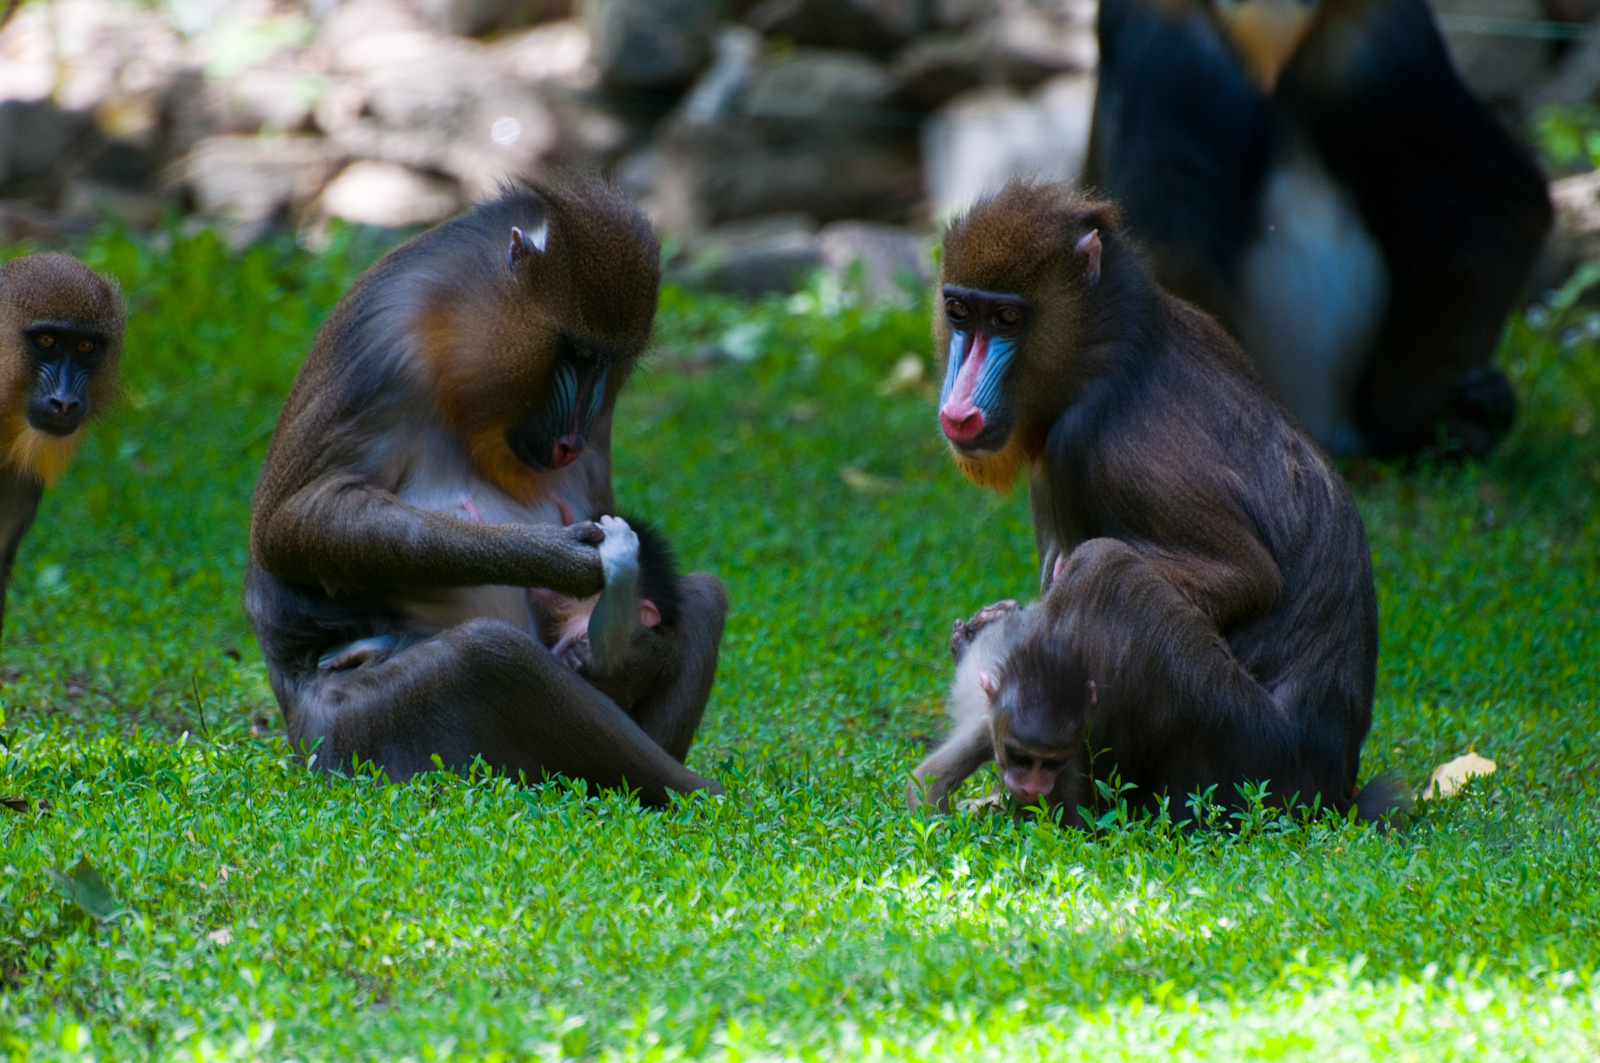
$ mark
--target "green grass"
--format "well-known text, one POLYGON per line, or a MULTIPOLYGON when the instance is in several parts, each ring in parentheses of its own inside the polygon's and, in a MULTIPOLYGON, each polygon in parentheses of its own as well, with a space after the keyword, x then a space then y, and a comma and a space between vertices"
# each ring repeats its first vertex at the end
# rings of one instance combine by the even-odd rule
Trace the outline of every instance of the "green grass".
POLYGON ((14 1058, 812 1058, 1575 1059, 1600 1055, 1600 837, 1596 737, 1600 722, 1600 365, 1586 340, 1562 345, 1582 311, 1512 327, 1503 359, 1526 400, 1518 430, 1486 467, 1350 470, 1373 546, 1383 620, 1379 687, 1365 773, 1394 767, 1419 784, 1435 764, 1473 747, 1501 769, 1390 833, 1251 815, 1236 834, 1179 835, 1159 825, 1122 824, 1095 836, 966 815, 924 821, 902 811, 900 791, 925 737, 938 734, 949 621, 999 597, 1031 594, 1034 562, 1024 493, 999 500, 960 481, 933 430, 931 384, 879 393, 903 353, 927 354, 926 308, 862 310, 828 289, 755 305, 666 291, 656 368, 635 380, 616 436, 618 498, 666 527, 689 564, 721 574, 734 600, 717 688, 691 764, 723 779, 730 796, 647 813, 620 797, 587 801, 564 783, 526 790, 489 778, 430 777, 402 787, 309 774, 288 750, 239 601, 249 494, 279 405, 313 332, 364 258, 345 245, 318 259, 278 246, 231 258, 207 235, 154 247, 103 234, 85 255, 121 279, 132 305, 123 407, 97 427, 22 547, 6 616, 0 794, 49 800, 46 813, 0 812, 0 1051, 14 1058), (706 367, 683 357, 714 345, 760 357, 706 367), (85 857, 107 890, 70 873, 85 857))

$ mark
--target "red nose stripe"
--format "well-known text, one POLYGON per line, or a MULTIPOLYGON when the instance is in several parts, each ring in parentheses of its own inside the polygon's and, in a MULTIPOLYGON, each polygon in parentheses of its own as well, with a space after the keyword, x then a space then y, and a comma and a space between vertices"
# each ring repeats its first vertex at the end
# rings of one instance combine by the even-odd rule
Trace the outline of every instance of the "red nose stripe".
POLYGON ((987 359, 988 336, 980 332, 976 337, 966 360, 961 367, 950 395, 939 411, 941 426, 948 439, 959 442, 972 439, 982 432, 985 422, 983 411, 972 402, 987 359))

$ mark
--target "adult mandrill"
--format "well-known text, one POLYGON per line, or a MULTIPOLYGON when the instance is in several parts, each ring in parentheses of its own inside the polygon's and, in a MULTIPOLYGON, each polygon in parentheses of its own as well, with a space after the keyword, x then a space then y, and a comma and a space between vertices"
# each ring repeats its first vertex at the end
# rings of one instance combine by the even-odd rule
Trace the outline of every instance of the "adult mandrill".
MULTIPOLYGON (((1356 793, 1360 749, 1370 724, 1376 661, 1376 606, 1369 554, 1360 517, 1341 479, 1309 435, 1265 391, 1238 347, 1210 318, 1155 286, 1138 251, 1119 231, 1114 208, 1050 185, 1013 183, 957 220, 946 235, 934 336, 949 357, 939 417, 959 467, 975 482, 1005 491, 1019 468, 1028 469, 1044 597, 1036 630, 1060 651, 1052 670, 1074 677, 1075 705, 1084 709, 1095 774, 1115 768, 1148 805, 1215 787, 1218 801, 1237 802, 1240 782, 1266 781, 1275 797, 1379 815, 1393 802, 1387 785, 1356 793), (1094 682, 1093 704, 1083 705, 1081 679, 1094 682)), ((932 759, 971 771, 990 754, 981 728, 958 728, 952 738, 974 748, 939 750, 932 759)), ((1077 763, 1082 744, 1056 758, 1077 763)), ((1030 757, 1051 759, 1035 742, 1030 757)))
POLYGON ((718 788, 683 765, 709 695, 727 603, 721 583, 704 573, 683 577, 671 622, 639 624, 638 543, 620 520, 621 540, 590 521, 613 511, 609 441, 616 397, 646 347, 658 290, 658 244, 638 209, 602 185, 520 187, 396 249, 359 279, 325 324, 285 406, 254 499, 246 602, 292 742, 316 749, 324 767, 372 762, 397 781, 440 763, 458 769, 480 756, 493 767, 533 779, 559 772, 598 787, 630 787, 647 803, 662 804, 670 792, 718 788), (633 689, 629 675, 661 677, 623 709, 580 671, 557 660, 539 634, 550 627, 549 603, 621 587, 620 601, 605 629, 626 638, 626 675, 607 675, 607 689, 633 689))

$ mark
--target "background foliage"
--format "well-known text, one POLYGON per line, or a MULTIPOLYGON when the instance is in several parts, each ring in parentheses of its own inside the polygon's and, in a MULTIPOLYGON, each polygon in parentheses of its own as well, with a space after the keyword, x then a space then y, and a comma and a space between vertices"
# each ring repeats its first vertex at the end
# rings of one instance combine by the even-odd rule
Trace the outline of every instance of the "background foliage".
POLYGON ((348 232, 322 257, 275 244, 230 257, 208 233, 144 243, 103 233, 84 254, 123 283, 132 304, 125 402, 91 436, 21 550, 6 616, 0 794, 50 802, 46 812, 0 810, 0 1051, 14 1058, 360 1058, 993 1057, 1390 1059, 1577 1057, 1600 1053, 1600 832, 1597 796, 1600 376, 1579 280, 1511 325, 1502 358, 1525 401, 1518 429, 1486 467, 1349 467, 1373 545, 1383 620, 1379 692, 1365 772, 1394 767, 1419 784, 1434 765, 1472 747, 1501 770, 1387 835, 1331 822, 1291 824, 1257 811, 1231 834, 1180 835, 1159 824, 1118 824, 1096 836, 966 815, 923 821, 901 810, 901 785, 928 737, 939 734, 949 621, 997 598, 1030 596, 1035 567, 1024 492, 998 499, 960 481, 932 427, 933 383, 913 379, 903 355, 928 356, 926 306, 864 307, 834 284, 754 304, 667 288, 654 368, 636 379, 618 422, 618 497, 663 525, 689 564, 721 574, 734 600, 717 689, 691 763, 724 779, 730 797, 646 813, 621 797, 587 801, 562 782, 524 790, 490 778, 432 777, 399 787, 309 775, 281 743, 279 720, 239 604, 249 496, 278 408, 317 324, 375 249, 348 232))

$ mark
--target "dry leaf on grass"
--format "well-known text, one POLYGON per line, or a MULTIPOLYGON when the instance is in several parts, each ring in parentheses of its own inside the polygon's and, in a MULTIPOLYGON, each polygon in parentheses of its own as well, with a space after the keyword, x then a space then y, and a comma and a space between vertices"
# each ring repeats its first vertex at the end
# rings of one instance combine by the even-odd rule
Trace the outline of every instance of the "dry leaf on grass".
POLYGON ((925 364, 917 354, 907 353, 897 361, 889 377, 878 386, 877 391, 879 395, 888 396, 915 387, 921 383, 925 376, 925 364))
POLYGON ((876 493, 892 489, 896 485, 894 480, 873 474, 852 466, 848 466, 840 470, 840 477, 846 485, 855 491, 867 494, 876 493))
POLYGON ((1435 768, 1425 789, 1423 796, 1425 800, 1450 797, 1457 793, 1471 777, 1491 775, 1498 767, 1493 761, 1473 753, 1469 752, 1435 768))

